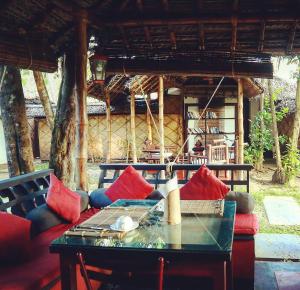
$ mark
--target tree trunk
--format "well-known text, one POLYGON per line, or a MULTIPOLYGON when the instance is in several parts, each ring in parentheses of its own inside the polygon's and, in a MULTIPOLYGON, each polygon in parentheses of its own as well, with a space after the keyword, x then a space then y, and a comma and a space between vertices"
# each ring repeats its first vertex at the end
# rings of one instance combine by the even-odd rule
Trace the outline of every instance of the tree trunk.
POLYGON ((51 104, 46 86, 44 80, 42 73, 38 71, 33 71, 34 78, 36 83, 37 90, 42 104, 43 106, 47 122, 51 130, 52 131, 54 127, 54 113, 51 104))
POLYGON ((274 139, 275 152, 276 156, 276 163, 277 167, 272 177, 273 182, 282 184, 285 183, 285 178, 283 169, 282 165, 280 148, 278 131, 276 115, 275 107, 273 97, 273 90, 271 80, 268 80, 268 86, 269 96, 270 106, 272 118, 272 127, 274 139))
POLYGON ((298 76, 297 80, 296 99, 296 109, 294 117, 293 128, 291 140, 291 144, 293 148, 297 148, 298 147, 298 143, 300 130, 300 57, 298 57, 298 76))
POLYGON ((0 99, 1 112, 2 116, 6 146, 9 175, 10 177, 35 171, 34 170, 33 153, 31 139, 29 131, 28 122, 26 114, 25 101, 22 87, 20 71, 13 67, 7 66, 5 70, 3 65, 0 68, 0 74, 3 78, 0 99), (4 71, 5 75, 3 75, 4 71))
POLYGON ((72 186, 74 181, 74 170, 75 162, 74 158, 75 148, 75 56, 73 51, 70 51, 65 54, 62 72, 62 79, 57 106, 54 124, 54 129, 52 133, 51 150, 49 167, 54 169, 55 175, 64 182, 65 186, 72 186))
MULTIPOLYGON (((260 171, 263 169, 264 155, 264 143, 262 138, 261 137, 260 144, 260 150, 261 150, 257 161, 255 165, 255 169, 259 171, 260 171)), ((260 104, 259 108, 260 112, 263 112, 264 108, 264 94, 263 92, 260 96, 260 104)), ((261 132, 264 132, 265 129, 264 120, 263 116, 261 114, 260 123, 260 128, 261 132)))

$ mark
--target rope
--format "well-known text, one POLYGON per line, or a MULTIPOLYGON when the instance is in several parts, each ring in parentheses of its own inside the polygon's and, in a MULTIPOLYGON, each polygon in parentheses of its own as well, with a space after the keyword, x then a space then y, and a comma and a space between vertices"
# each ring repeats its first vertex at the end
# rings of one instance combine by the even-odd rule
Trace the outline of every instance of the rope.
POLYGON ((4 81, 5 76, 7 68, 7 66, 4 66, 3 71, 0 82, 0 92, 1 92, 4 81))
MULTIPOLYGON (((175 164, 181 152, 189 140, 192 136, 193 135, 189 135, 186 139, 183 144, 178 151, 174 161, 170 161, 169 157, 167 155, 167 160, 168 162, 166 167, 166 171, 171 173, 173 164, 175 164)), ((152 113, 149 105, 147 101, 147 97, 142 87, 140 80, 140 78, 137 78, 138 84, 140 88, 142 94, 148 111, 152 120, 157 134, 160 136, 160 133, 156 124, 152 113)), ((208 101, 208 102, 202 112, 198 119, 198 121, 202 119, 202 117, 206 111, 211 102, 219 88, 225 77, 223 76, 219 82, 213 93, 208 101)), ((124 69, 124 73, 126 76, 125 67, 124 69)))
MULTIPOLYGON (((202 112, 198 119, 199 122, 206 111, 211 102, 219 88, 225 77, 223 76, 219 82, 216 88, 210 98, 208 102, 202 112)), ((179 156, 181 151, 182 151, 185 146, 190 138, 193 136, 191 135, 189 135, 186 139, 185 141, 179 150, 178 153, 173 162, 173 164, 175 163, 179 156)))

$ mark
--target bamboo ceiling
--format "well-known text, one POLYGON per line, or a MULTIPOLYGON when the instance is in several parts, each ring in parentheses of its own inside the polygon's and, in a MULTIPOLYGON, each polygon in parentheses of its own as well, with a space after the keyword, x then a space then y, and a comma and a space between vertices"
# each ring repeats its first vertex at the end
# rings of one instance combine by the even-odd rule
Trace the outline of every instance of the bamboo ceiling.
POLYGON ((74 27, 78 9, 84 8, 88 11, 89 36, 94 36, 102 52, 111 58, 127 58, 138 57, 144 59, 164 59, 188 57, 197 57, 205 52, 225 51, 233 53, 242 52, 248 54, 249 52, 256 53, 256 58, 261 61, 260 53, 269 52, 275 55, 300 53, 299 10, 299 0, 294 1, 280 0, 217 0, 98 0, 2 0, 0 6, 0 62, 47 71, 53 71, 56 67, 56 58, 73 45, 74 27))

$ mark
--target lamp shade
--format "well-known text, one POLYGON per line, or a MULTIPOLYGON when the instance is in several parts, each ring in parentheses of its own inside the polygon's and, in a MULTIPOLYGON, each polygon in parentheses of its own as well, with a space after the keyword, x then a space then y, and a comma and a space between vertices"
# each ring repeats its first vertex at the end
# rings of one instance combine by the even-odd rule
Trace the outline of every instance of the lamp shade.
POLYGON ((98 83, 102 83, 105 81, 106 71, 106 67, 108 59, 106 56, 102 55, 94 54, 89 59, 90 63, 90 67, 93 81, 98 83))

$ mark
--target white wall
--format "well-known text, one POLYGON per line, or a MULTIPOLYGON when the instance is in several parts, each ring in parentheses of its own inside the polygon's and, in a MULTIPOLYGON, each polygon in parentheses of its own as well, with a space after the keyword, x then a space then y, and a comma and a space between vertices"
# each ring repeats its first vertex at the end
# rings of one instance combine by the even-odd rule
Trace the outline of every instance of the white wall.
POLYGON ((0 118, 0 164, 6 164, 7 162, 6 154, 5 141, 4 133, 3 128, 2 120, 0 118))

